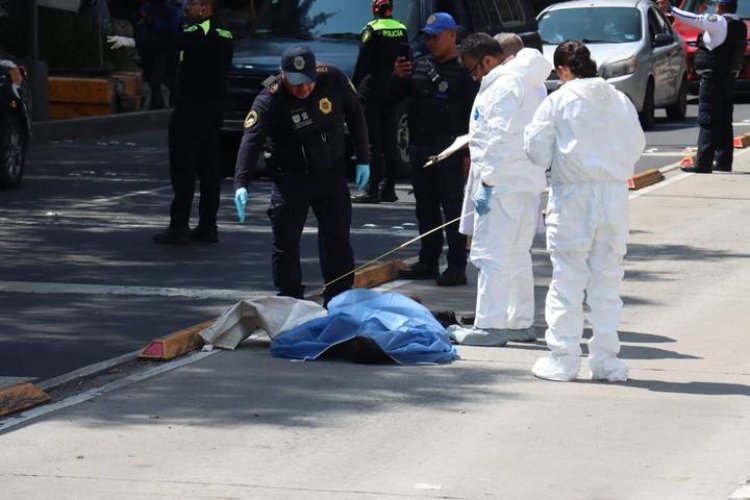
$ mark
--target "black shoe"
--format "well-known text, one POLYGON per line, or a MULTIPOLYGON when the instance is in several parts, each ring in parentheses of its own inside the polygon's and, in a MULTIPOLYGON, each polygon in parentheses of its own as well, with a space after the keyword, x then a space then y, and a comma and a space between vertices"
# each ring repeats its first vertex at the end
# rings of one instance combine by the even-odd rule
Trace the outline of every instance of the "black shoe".
POLYGON ((380 203, 382 197, 378 194, 374 194, 364 193, 363 194, 352 197, 352 202, 362 204, 375 204, 380 203))
POLYGON ((708 174, 713 173, 710 171, 698 170, 694 167, 681 167, 681 171, 687 173, 708 174))
POLYGON ((154 235, 154 242, 158 244, 173 245, 187 245, 191 243, 191 234, 187 229, 183 230, 179 230, 171 228, 168 228, 160 233, 154 235))
POLYGON ((381 201, 386 202, 395 202, 399 199, 395 192, 396 191, 384 191, 380 193, 380 197, 381 201))
POLYGON ((731 167, 727 167, 713 166, 713 170, 715 171, 724 172, 732 172, 732 168, 731 167))
POLYGON ((452 286, 467 285, 467 279, 465 269, 453 268, 449 266, 443 274, 439 276, 436 280, 437 285, 442 286, 452 286))
POLYGON ((216 227, 206 229, 199 226, 190 231, 190 238, 193 242, 210 243, 218 243, 218 233, 216 227))
POLYGON ((406 269, 400 270, 397 277, 404 279, 435 279, 438 275, 438 265, 430 266, 418 261, 417 263, 413 264, 406 269))

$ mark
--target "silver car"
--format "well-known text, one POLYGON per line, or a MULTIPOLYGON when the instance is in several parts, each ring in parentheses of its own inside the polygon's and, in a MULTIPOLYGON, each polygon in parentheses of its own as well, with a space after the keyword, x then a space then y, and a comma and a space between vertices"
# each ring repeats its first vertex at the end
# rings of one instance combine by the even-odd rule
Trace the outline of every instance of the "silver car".
MULTIPOLYGON (((639 113, 642 127, 647 130, 654 124, 654 108, 666 108, 668 119, 681 120, 686 116, 688 86, 687 81, 687 63, 684 43, 660 10, 648 0, 600 0, 588 1, 576 0, 552 5, 538 15, 539 31, 542 39, 545 57, 552 63, 555 48, 564 41, 577 40, 586 44, 598 66, 599 74, 631 99, 639 113)), ((549 92, 559 88, 560 82, 554 70, 546 83, 549 92)))

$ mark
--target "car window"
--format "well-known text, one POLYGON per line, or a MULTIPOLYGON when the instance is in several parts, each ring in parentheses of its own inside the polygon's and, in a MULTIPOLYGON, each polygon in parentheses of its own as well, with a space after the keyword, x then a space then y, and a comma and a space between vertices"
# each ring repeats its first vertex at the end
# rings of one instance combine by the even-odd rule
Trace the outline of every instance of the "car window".
POLYGON ((586 43, 623 43, 634 42, 642 38, 641 19, 641 13, 637 8, 625 7, 583 7, 579 8, 567 8, 553 9, 543 14, 538 20, 539 32, 544 44, 558 44, 568 40, 577 40, 586 43))
POLYGON ((666 25, 662 24, 660 20, 652 8, 648 8, 648 20, 650 39, 653 40, 657 34, 666 33, 666 25))
MULTIPOLYGON (((257 36, 279 36, 299 38, 316 38, 353 39, 358 38, 362 29, 373 18, 369 2, 358 2, 354 5, 340 0, 309 0, 302 2, 298 0, 274 0, 262 4, 259 8, 253 32, 257 36)), ((401 0, 395 3, 393 17, 404 23, 410 35, 416 35, 420 27, 419 0, 401 0)))

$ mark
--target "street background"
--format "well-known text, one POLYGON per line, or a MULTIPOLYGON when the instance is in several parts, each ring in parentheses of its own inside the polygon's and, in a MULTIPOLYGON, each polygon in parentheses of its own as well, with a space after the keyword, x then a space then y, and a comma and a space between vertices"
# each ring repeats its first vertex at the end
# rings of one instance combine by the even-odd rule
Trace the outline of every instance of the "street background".
MULTIPOLYGON (((121 380, 81 395, 77 406, 46 406, 0 421, 0 498, 172 498, 349 499, 353 498, 672 499, 676 500, 746 498, 740 484, 750 477, 750 437, 750 364, 747 360, 745 303, 750 296, 750 233, 743 221, 749 209, 750 155, 739 154, 735 174, 702 176, 670 172, 666 181, 631 196, 632 229, 623 291, 622 356, 632 368, 627 384, 545 382, 532 378, 529 367, 546 351, 543 342, 543 298, 551 275, 541 236, 533 245, 539 342, 496 349, 459 347, 461 360, 439 367, 370 366, 336 362, 297 363, 269 357, 267 342, 259 338, 238 351, 195 354, 150 379, 121 380)), ((272 293, 269 264, 270 232, 265 214, 268 184, 253 185, 247 226, 236 225, 229 181, 225 184, 218 245, 161 248, 151 242, 152 234, 166 225, 169 195, 164 132, 37 145, 31 151, 28 174, 20 190, 1 193, 0 242, 0 377, 31 377, 40 381, 141 348, 148 339, 212 318, 240 297, 272 293)), ((399 203, 354 209, 353 243, 359 264, 415 235, 413 205, 402 186, 399 203)), ((695 144, 695 105, 682 127, 661 122, 647 135, 649 148, 639 163, 639 169, 673 164, 683 148, 695 144)), ((473 310, 475 274, 469 286, 443 290, 427 282, 394 282, 383 288, 420 296, 429 309, 473 310)), ((310 291, 321 286, 313 228, 305 234, 303 270, 310 291)), ((750 106, 741 103, 735 112, 736 135, 743 133, 750 106)))

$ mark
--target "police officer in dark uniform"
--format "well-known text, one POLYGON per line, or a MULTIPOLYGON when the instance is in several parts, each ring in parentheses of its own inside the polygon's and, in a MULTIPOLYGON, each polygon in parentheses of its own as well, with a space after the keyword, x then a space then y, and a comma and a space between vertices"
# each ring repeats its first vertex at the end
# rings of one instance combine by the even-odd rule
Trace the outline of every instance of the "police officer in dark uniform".
MULTIPOLYGON (((416 213, 420 235, 460 216, 463 198, 464 170, 468 171, 468 150, 463 155, 456 154, 430 167, 422 168, 429 157, 440 152, 452 143, 456 137, 467 134, 470 112, 479 86, 459 61, 456 43, 458 26, 450 14, 439 12, 429 17, 423 31, 426 35, 429 55, 415 60, 413 65, 404 58, 399 58, 395 64, 392 91, 394 98, 410 97, 412 103, 409 111, 410 141, 410 159, 413 171, 413 185, 416 202, 416 213)), ((437 279, 438 285, 449 286, 467 284, 465 271, 467 256, 466 237, 458 232, 459 223, 455 222, 444 228, 448 243, 448 269, 438 277, 439 262, 443 244, 443 232, 436 232, 422 239, 418 262, 400 273, 400 277, 414 279, 437 279)))
MULTIPOLYGON (((134 43, 139 48, 181 51, 176 96, 169 126, 170 175, 174 196, 171 206, 169 228, 153 237, 156 243, 177 245, 188 244, 192 241, 218 243, 216 218, 219 205, 221 178, 218 165, 218 141, 223 115, 226 80, 233 54, 233 41, 231 32, 221 28, 214 17, 214 0, 190 0, 186 6, 186 16, 193 23, 176 33, 140 31, 134 43), (199 223, 191 232, 189 222, 195 188, 196 174, 200 181, 199 223)), ((107 38, 114 48, 132 45, 132 39, 114 36, 107 38)))
POLYGON ((356 181, 361 190, 369 179, 369 158, 366 122, 355 89, 341 70, 329 65, 316 65, 315 55, 306 46, 294 46, 283 52, 280 75, 266 79, 264 90, 257 96, 245 121, 245 129, 238 154, 235 173, 235 199, 239 217, 243 222, 251 174, 268 136, 272 141, 271 177, 273 182, 269 214, 273 230, 272 270, 274 283, 282 295, 302 299, 304 294, 300 264, 300 239, 310 207, 318 220, 319 261, 326 284, 335 281, 323 293, 326 302, 336 295, 351 288, 354 275, 336 280, 354 269, 354 259, 350 242, 351 198, 345 175, 347 160, 345 123, 354 142, 357 160, 356 181))
POLYGON ((704 14, 698 15, 675 8, 671 8, 672 15, 683 23, 703 30, 698 39, 698 49, 694 57, 694 66, 701 79, 700 85, 698 119, 699 126, 698 149, 695 167, 682 167, 683 172, 710 173, 714 170, 728 172, 732 170, 733 156, 733 118, 734 96, 737 75, 743 69, 745 52, 747 41, 747 29, 745 23, 736 17, 737 0, 716 0, 716 14, 704 14))
POLYGON ((354 203, 377 203, 381 201, 392 202, 398 199, 395 193, 395 182, 397 174, 395 160, 386 148, 388 139, 397 133, 388 123, 387 118, 392 111, 387 100, 387 86, 393 71, 395 61, 399 54, 408 51, 408 40, 406 26, 392 18, 393 0, 372 0, 371 8, 375 17, 362 31, 360 49, 352 80, 364 103, 370 141, 371 177, 365 193, 353 198, 354 203))

